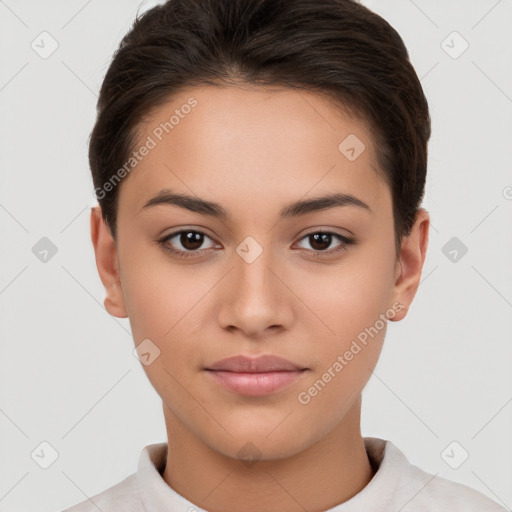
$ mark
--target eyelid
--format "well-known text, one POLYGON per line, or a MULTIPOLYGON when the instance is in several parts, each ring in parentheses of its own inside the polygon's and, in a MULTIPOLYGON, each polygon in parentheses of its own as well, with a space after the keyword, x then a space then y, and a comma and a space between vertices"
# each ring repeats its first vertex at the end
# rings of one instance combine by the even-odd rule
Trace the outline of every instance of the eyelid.
POLYGON ((344 229, 335 227, 323 226, 316 226, 316 227, 309 229, 303 234, 301 236, 302 239, 305 236, 317 233, 322 233, 335 234, 342 237, 349 239, 355 239, 355 235, 349 230, 345 228, 344 229))
POLYGON ((316 226, 312 228, 309 228, 305 231, 298 234, 294 239, 302 240, 303 238, 313 234, 321 233, 326 234, 335 235, 347 240, 355 242, 356 238, 354 234, 351 231, 337 227, 321 226, 316 226))

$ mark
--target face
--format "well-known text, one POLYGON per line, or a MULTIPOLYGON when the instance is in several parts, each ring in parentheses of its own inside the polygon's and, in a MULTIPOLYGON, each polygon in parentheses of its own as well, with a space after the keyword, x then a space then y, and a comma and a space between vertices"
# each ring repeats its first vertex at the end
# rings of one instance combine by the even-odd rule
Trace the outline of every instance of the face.
POLYGON ((153 112, 140 127, 137 148, 148 147, 119 190, 116 246, 97 214, 92 225, 98 268, 108 293, 104 304, 112 315, 129 317, 136 346, 145 340, 151 363, 142 367, 162 399, 167 425, 182 428, 217 452, 233 457, 249 440, 267 460, 292 455, 314 444, 348 419, 377 361, 386 331, 386 321, 403 319, 418 285, 426 247, 428 213, 421 211, 409 238, 404 239, 400 256, 395 251, 391 192, 378 171, 374 144, 363 122, 340 113, 326 98, 307 91, 242 87, 215 87, 190 88, 153 112), (249 387, 242 382, 236 392, 208 369, 218 360, 236 356, 276 355, 302 368, 283 387, 249 387), (175 200, 169 194, 189 195, 197 202, 175 200))

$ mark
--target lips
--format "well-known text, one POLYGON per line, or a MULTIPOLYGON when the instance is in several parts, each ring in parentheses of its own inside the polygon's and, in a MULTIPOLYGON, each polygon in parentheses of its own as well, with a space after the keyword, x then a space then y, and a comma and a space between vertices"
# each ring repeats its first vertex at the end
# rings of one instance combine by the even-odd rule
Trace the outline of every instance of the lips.
POLYGON ((237 356, 221 360, 206 368, 206 374, 222 387, 240 395, 257 396, 269 395, 289 386, 301 379, 308 369, 282 358, 270 354, 256 358, 237 356))
POLYGON ((285 359, 272 355, 264 355, 257 358, 252 358, 244 356, 236 356, 220 360, 205 369, 215 371, 225 371, 249 373, 260 373, 282 371, 298 371, 305 370, 306 368, 285 359))

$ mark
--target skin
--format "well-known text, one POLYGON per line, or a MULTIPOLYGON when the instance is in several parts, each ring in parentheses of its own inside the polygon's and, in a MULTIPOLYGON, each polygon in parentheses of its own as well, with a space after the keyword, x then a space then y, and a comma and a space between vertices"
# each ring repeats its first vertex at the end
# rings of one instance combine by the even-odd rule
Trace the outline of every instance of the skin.
POLYGON ((403 239, 399 255, 395 251, 391 192, 378 171, 374 144, 364 123, 339 111, 325 96, 307 91, 234 85, 227 87, 190 87, 153 112, 139 128, 140 143, 192 96, 199 102, 120 184, 117 226, 118 234, 114 242, 97 206, 91 211, 91 230, 98 271, 106 291, 105 307, 112 316, 129 317, 136 346, 148 337, 162 352, 144 371, 162 400, 169 447, 163 479, 176 491, 200 507, 225 512, 326 510, 351 498, 366 486, 374 474, 366 453, 360 429, 361 393, 377 362, 385 336, 385 327, 319 392, 306 404, 298 402, 298 393, 308 390, 349 347, 356 337, 396 303, 403 305, 391 321, 403 320, 417 290, 428 244, 429 214, 420 208, 410 235, 403 239), (309 368, 296 383, 271 395, 260 397, 238 395, 215 384, 203 368, 221 359, 240 354, 251 356, 274 354, 309 368), (226 221, 165 204, 142 209, 148 200, 165 188, 217 202, 232 216, 226 221), (334 192, 351 194, 371 207, 340 206, 292 218, 279 218, 280 209, 292 202, 334 192), (185 245, 178 235, 166 246, 196 254, 188 259, 169 253, 156 241, 182 228, 207 232, 202 245, 185 245), (355 161, 349 161, 337 147, 350 134, 355 134, 367 147, 355 161), (351 237, 356 241, 337 253, 331 252, 342 243, 334 236, 322 246, 306 235, 324 231, 351 237), (250 235, 264 251, 249 264, 235 250, 250 235), (243 447, 255 451, 257 460, 250 466, 238 452, 243 447))

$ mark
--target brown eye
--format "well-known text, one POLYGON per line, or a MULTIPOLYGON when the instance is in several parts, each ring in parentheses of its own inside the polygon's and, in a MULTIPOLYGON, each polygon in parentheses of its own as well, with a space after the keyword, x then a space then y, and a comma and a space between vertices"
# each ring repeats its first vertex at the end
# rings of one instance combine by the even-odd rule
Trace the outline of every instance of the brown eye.
POLYGON ((177 236, 179 236, 179 241, 186 250, 194 251, 200 248, 203 243, 204 234, 201 233, 190 231, 187 232, 183 232, 177 236))
POLYGON ((332 241, 332 235, 327 233, 317 233, 308 235, 309 239, 310 239, 312 248, 315 250, 323 251, 329 247, 332 241))
MULTIPOLYGON (((194 256, 202 252, 201 248, 205 242, 205 239, 211 239, 210 237, 201 231, 188 229, 190 230, 183 230, 172 233, 158 242, 166 250, 172 253, 185 257, 190 256, 194 256)), ((208 247, 203 247, 203 249, 209 249, 214 246, 212 244, 208 247)))
POLYGON ((355 242, 351 239, 337 233, 331 232, 317 231, 319 232, 313 232, 308 234, 301 239, 301 242, 306 240, 312 248, 311 252, 315 255, 329 255, 341 251, 346 250, 349 245, 355 242), (337 239, 340 243, 332 249, 328 250, 331 245, 337 239))

